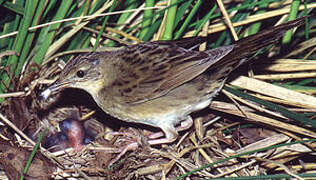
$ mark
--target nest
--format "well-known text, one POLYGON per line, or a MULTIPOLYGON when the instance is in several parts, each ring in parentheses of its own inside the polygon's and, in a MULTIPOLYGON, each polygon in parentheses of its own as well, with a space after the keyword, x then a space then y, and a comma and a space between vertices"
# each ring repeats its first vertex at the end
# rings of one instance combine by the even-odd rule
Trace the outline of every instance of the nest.
MULTIPOLYGON (((296 81, 315 76, 315 61, 300 60, 302 53, 312 54, 315 41, 308 41, 294 45, 287 57, 283 56, 274 61, 259 61, 252 67, 261 75, 254 75, 252 70, 249 77, 243 76, 236 78, 241 73, 234 73, 225 89, 215 99, 208 108, 192 114, 194 121, 194 126, 187 130, 181 132, 175 143, 152 146, 148 145, 147 140, 148 135, 160 130, 139 124, 125 123, 106 114, 95 104, 90 95, 80 90, 68 89, 52 96, 44 103, 38 101, 38 94, 50 84, 56 80, 64 65, 63 61, 52 58, 46 61, 40 66, 30 62, 18 77, 11 80, 12 88, 7 88, 8 93, 4 94, 5 100, 1 103, 0 126, 0 134, 1 138, 0 149, 0 179, 19 179, 22 175, 28 179, 64 179, 68 178, 83 179, 96 179, 100 178, 115 179, 171 179, 189 177, 193 179, 250 176, 266 175, 265 178, 288 178, 315 172, 315 158, 314 154, 316 134, 309 122, 305 123, 296 120, 301 119, 310 120, 315 117, 316 102, 310 91, 299 92, 291 90, 272 84, 273 80, 280 80, 284 82, 295 79, 296 81), (79 121, 89 140, 80 151, 75 151, 69 143, 63 143, 62 132, 59 124, 68 119, 79 121), (122 147, 132 141, 137 143, 137 148, 128 151, 113 164, 109 165, 112 160, 122 151, 122 147), (32 151, 38 139, 42 139, 41 144, 29 167, 28 173, 23 173, 25 166, 32 155, 32 151), (272 109, 278 107, 267 103, 262 103, 260 99, 280 105, 284 108, 272 109), (232 86, 242 87, 241 93, 235 91, 232 86), (297 57, 297 59, 288 59, 288 57, 297 57)), ((219 23, 211 26, 217 31, 225 27, 219 23)), ((265 53, 265 57, 275 54, 276 52, 265 53)), ((120 34, 130 39, 135 40, 124 33, 120 34)), ((6 52, 2 55, 12 55, 12 52, 6 52)), ((117 32, 109 27, 108 32, 117 32)), ((308 85, 313 86, 315 81, 311 81, 308 85)), ((107 35, 116 41, 115 36, 107 35)), ((194 32, 187 32, 188 37, 194 32)))

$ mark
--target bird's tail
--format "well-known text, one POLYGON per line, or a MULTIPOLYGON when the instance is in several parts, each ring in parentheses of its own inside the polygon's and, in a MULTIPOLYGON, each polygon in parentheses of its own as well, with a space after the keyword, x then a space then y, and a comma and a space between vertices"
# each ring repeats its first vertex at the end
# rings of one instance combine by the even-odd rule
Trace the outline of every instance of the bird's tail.
POLYGON ((270 45, 277 43, 287 30, 299 26, 303 24, 306 17, 302 17, 291 21, 290 21, 255 34, 242 39, 235 42, 233 50, 227 55, 210 67, 209 70, 212 74, 218 74, 224 77, 239 66, 253 57, 258 51, 270 45))

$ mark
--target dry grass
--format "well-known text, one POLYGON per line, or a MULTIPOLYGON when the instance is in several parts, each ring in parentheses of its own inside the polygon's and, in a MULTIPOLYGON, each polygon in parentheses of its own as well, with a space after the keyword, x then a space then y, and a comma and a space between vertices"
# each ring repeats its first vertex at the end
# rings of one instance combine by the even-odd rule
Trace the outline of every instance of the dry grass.
MULTIPOLYGON (((40 153, 45 157, 35 157, 45 162, 51 162, 49 170, 43 169, 39 179, 63 179, 71 177, 78 179, 174 179, 191 171, 190 179, 211 178, 283 174, 294 178, 303 179, 296 174, 315 174, 316 166, 316 159, 314 154, 316 137, 315 128, 307 124, 303 124, 284 114, 278 109, 273 109, 252 100, 238 96, 226 89, 211 103, 210 108, 194 114, 194 126, 181 133, 177 141, 171 144, 151 147, 146 142, 146 136, 156 129, 139 125, 124 123, 108 116, 99 109, 86 93, 71 90, 52 97, 46 104, 38 103, 36 97, 39 91, 43 89, 57 78, 64 63, 49 58, 55 56, 61 47, 76 33, 86 27, 90 20, 102 14, 111 4, 102 6, 93 16, 84 19, 89 21, 77 20, 70 30, 53 43, 48 50, 39 71, 34 72, 30 66, 23 71, 20 79, 16 79, 14 91, 0 94, 0 97, 6 98, 1 107, 0 122, 0 132, 1 142, 0 163, 2 167, 0 174, 0 179, 15 178, 21 174, 14 176, 3 173, 22 173, 24 166, 17 166, 13 163, 19 158, 16 153, 9 161, 9 155, 4 153, 4 150, 23 149, 31 150, 42 131, 47 128, 46 137, 58 132, 58 122, 71 117, 79 118, 89 129, 93 129, 96 140, 77 153, 71 148, 58 150, 53 153, 41 146, 40 153), (130 140, 136 140, 140 146, 135 150, 127 153, 111 167, 107 165, 117 153, 118 149, 130 140), (116 136, 110 135, 114 130, 131 134, 133 136, 116 136)), ((280 55, 277 59, 272 50, 270 54, 274 60, 259 60, 249 71, 249 76, 240 76, 229 81, 228 87, 238 86, 240 91, 270 102, 281 105, 286 109, 309 118, 311 122, 315 119, 316 100, 314 96, 315 90, 313 80, 309 85, 310 89, 291 89, 274 84, 272 80, 278 80, 279 83, 292 81, 296 82, 315 77, 315 62, 309 59, 314 52, 316 47, 315 38, 299 43, 294 42, 289 53, 291 59, 285 55, 280 55)), ((285 18, 290 9, 285 0, 284 4, 271 3, 263 14, 249 16, 246 20, 230 23, 235 12, 228 13, 223 5, 222 10, 225 17, 219 17, 204 26, 200 34, 210 34, 229 29, 235 34, 234 27, 241 26, 275 17, 285 18), (223 18, 229 23, 224 24, 223 18)), ((113 29, 109 27, 105 29, 107 36, 113 37, 119 34, 124 41, 135 43, 140 42, 139 38, 134 36, 138 28, 128 34, 121 29, 133 26, 142 20, 138 17, 144 12, 139 9, 132 14, 122 27, 113 29)), ((155 37, 161 37, 166 18, 164 18, 159 31, 155 32, 155 37)), ((19 155, 24 158, 22 162, 26 161, 29 154, 23 151, 19 151, 19 155)), ((160 9, 167 4, 159 3, 152 9, 160 9)), ((306 5, 309 10, 315 7, 315 3, 311 3, 306 5)), ((192 36, 194 31, 187 30, 185 36, 192 36)), ((29 171, 39 171, 36 166, 31 166, 29 171)), ((234 1, 226 1, 224 5, 228 6, 234 1)), ((94 43, 96 39, 92 38, 90 43, 94 43)), ((240 75, 236 71, 233 76, 240 75)), ((96 26, 97 31, 102 27, 96 26)), ((303 4, 299 9, 304 9, 303 4)))

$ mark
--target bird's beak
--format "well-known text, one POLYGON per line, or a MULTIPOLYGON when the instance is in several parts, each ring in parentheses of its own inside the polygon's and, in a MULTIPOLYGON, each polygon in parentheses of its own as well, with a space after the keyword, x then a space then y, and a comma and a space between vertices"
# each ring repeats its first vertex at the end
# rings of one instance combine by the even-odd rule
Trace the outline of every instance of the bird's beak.
POLYGON ((39 98, 40 101, 45 101, 52 93, 64 88, 68 86, 70 83, 69 81, 65 82, 62 82, 58 81, 56 82, 52 85, 42 92, 41 93, 38 98, 39 98))

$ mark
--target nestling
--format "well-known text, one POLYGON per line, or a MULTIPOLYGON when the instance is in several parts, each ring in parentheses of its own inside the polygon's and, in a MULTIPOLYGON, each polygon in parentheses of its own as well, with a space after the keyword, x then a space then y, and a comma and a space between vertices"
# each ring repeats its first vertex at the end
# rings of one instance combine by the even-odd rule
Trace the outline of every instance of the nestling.
POLYGON ((73 147, 75 151, 81 151, 84 146, 85 145, 89 144, 94 138, 90 132, 89 134, 89 130, 85 128, 83 124, 78 120, 74 118, 70 117, 72 118, 67 118, 62 121, 59 122, 60 132, 58 132, 48 137, 44 146, 50 150, 54 151, 63 150, 69 147, 73 147))
POLYGON ((129 46, 115 51, 94 52, 79 56, 69 62, 65 67, 60 75, 58 80, 41 94, 45 100, 51 93, 64 88, 78 88, 87 91, 93 98, 101 109, 111 115, 123 121, 146 124, 152 126, 160 128, 165 134, 165 138, 149 140, 149 144, 171 143, 178 137, 178 131, 189 128, 193 123, 190 113, 204 108, 208 106, 213 98, 222 88, 229 74, 235 69, 252 57, 258 50, 275 43, 287 30, 300 25, 304 24, 304 18, 299 18, 240 40, 231 45, 217 48, 201 52, 190 49, 201 42, 203 38, 196 37, 173 41, 165 41, 147 42, 129 46), (177 128, 174 127, 178 124, 182 124, 177 128))

